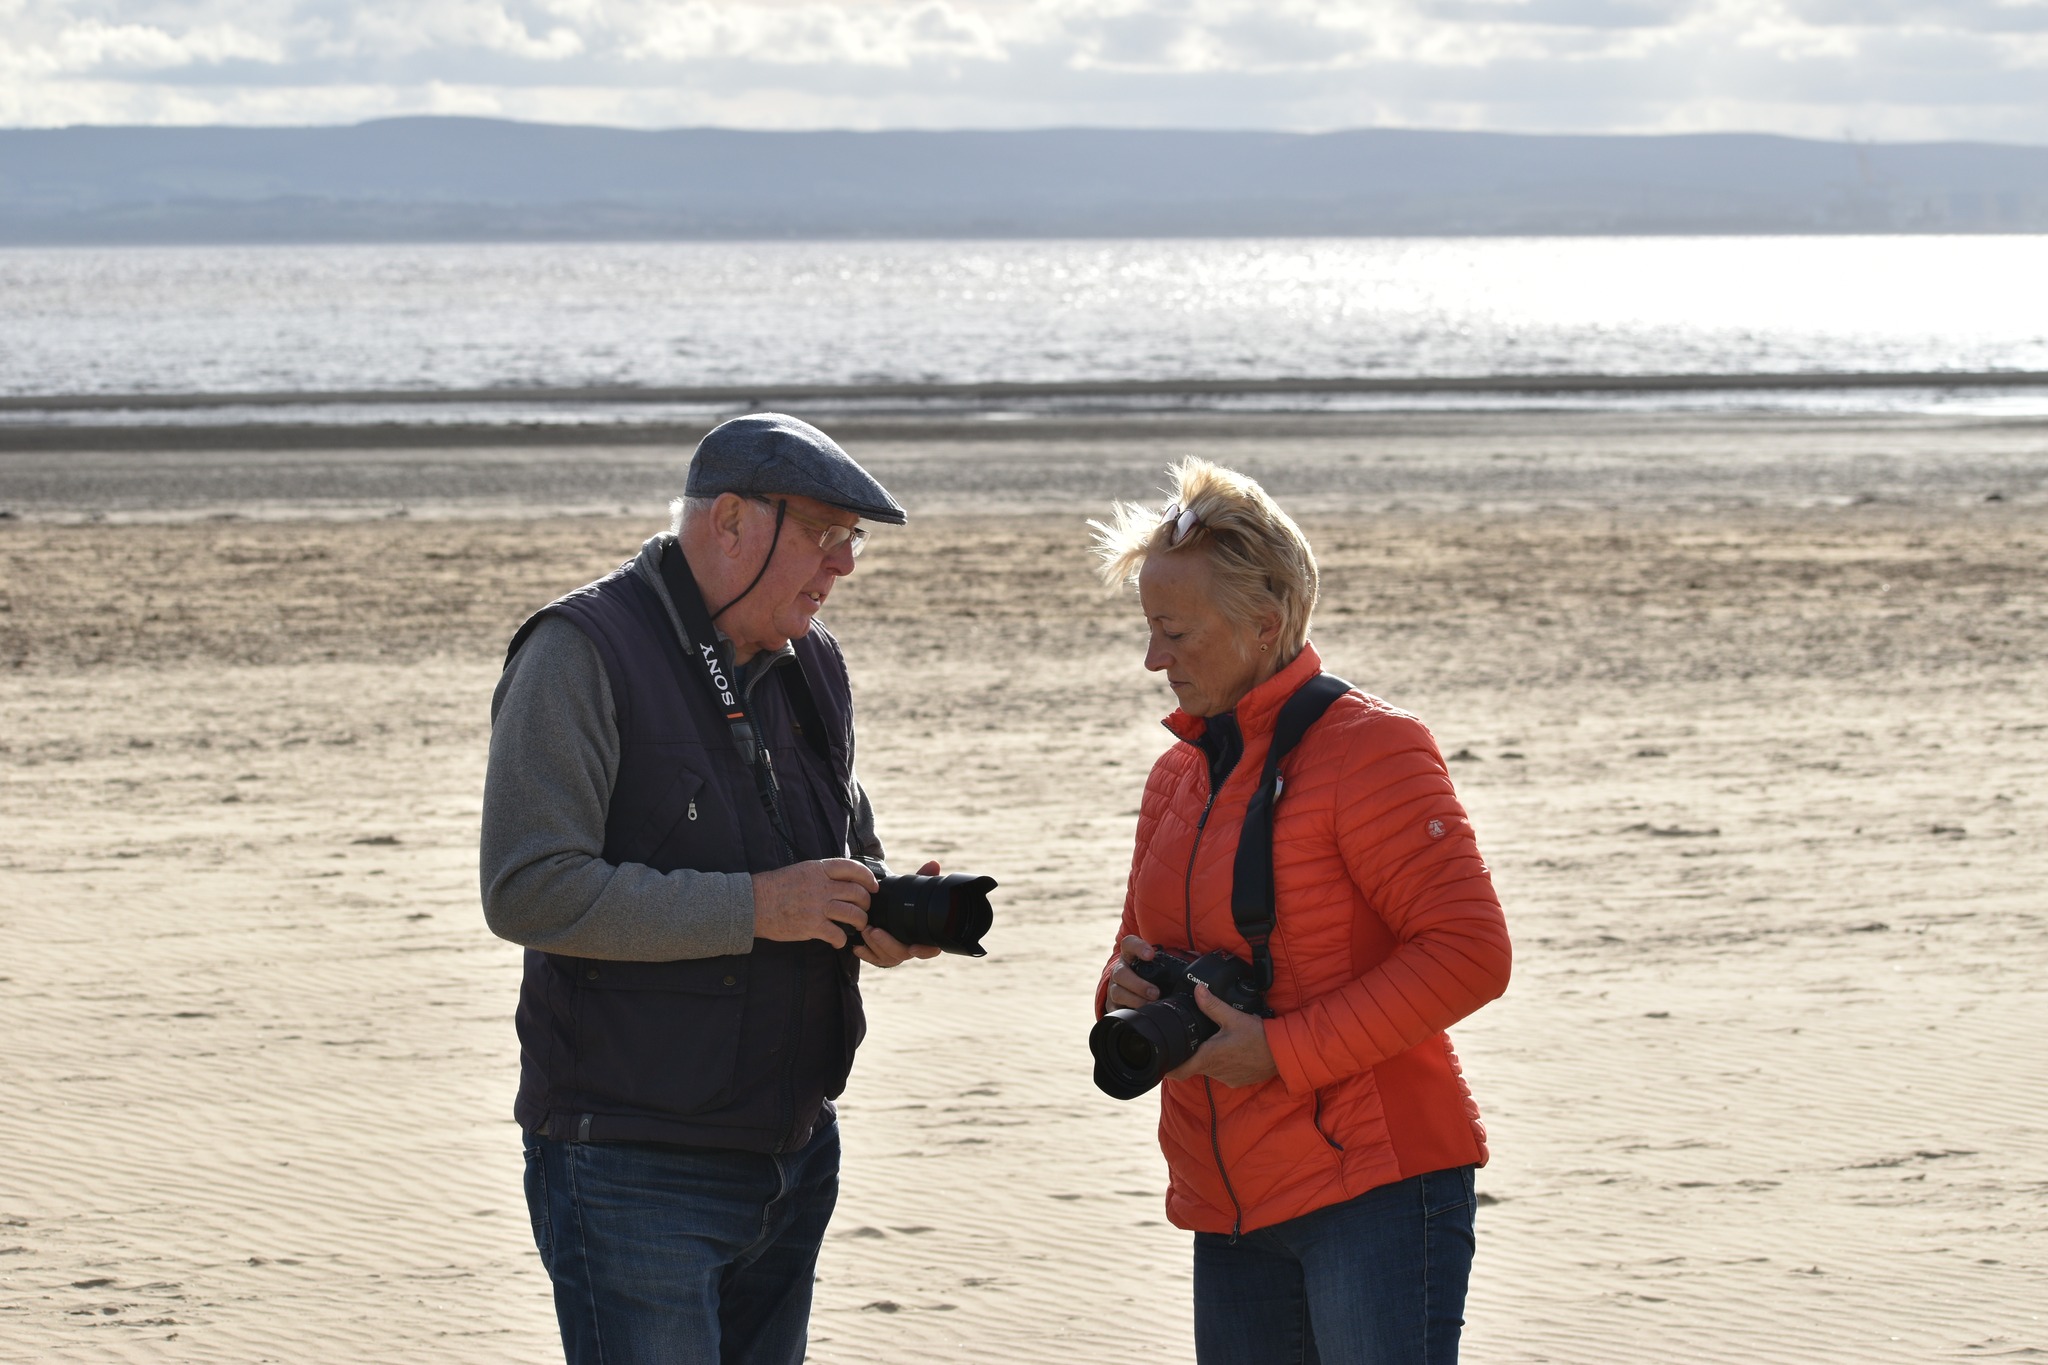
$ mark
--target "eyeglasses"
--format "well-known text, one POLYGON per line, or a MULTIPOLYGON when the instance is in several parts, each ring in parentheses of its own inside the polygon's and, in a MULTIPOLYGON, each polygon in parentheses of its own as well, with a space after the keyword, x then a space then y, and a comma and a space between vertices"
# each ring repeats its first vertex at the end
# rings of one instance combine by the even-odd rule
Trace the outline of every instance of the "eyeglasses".
POLYGON ((857 558, 861 555, 868 537, 867 528, 814 521, 789 508, 786 499, 770 504, 765 497, 752 499, 764 505, 773 505, 782 516, 804 528, 810 534, 806 537, 822 551, 829 554, 841 546, 850 544, 852 556, 857 558))
POLYGON ((1163 515, 1162 525, 1170 526, 1168 537, 1168 546, 1178 546, 1193 530, 1201 528, 1202 524, 1192 508, 1183 509, 1177 502, 1167 505, 1163 515))

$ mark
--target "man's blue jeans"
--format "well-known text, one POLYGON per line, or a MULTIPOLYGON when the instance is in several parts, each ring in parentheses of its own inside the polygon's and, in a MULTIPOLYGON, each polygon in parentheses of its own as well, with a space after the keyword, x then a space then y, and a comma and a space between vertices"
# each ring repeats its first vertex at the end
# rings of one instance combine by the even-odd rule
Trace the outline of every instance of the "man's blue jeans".
POLYGON ((567 1365, 798 1365, 804 1358, 817 1254, 837 1197, 840 1147, 837 1123, 827 1122, 802 1150, 780 1155, 651 1144, 567 1142, 527 1135, 525 1184, 536 1244, 551 1279, 567 1365))
POLYGON ((1222 1234, 1196 1233, 1194 1262, 1195 1342, 1199 1365, 1455 1365, 1474 1242, 1474 1167, 1464 1166, 1407 1179, 1232 1240, 1222 1234))

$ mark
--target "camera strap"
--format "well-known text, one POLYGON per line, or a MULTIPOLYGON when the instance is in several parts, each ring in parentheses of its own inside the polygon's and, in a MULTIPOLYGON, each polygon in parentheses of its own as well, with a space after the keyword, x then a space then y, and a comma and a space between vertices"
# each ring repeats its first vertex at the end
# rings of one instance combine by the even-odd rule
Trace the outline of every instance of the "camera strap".
POLYGON ((1352 690, 1351 684, 1332 674, 1320 673, 1302 685, 1281 707, 1259 785, 1249 801, 1235 856, 1231 908, 1234 925, 1250 946, 1254 985, 1262 994, 1272 986, 1275 971, 1268 944, 1276 923, 1276 899, 1273 863, 1273 821, 1280 788, 1279 764, 1337 699, 1352 690))
MULTIPOLYGON (((767 744, 747 712, 745 702, 717 646, 717 636, 710 614, 677 542, 669 542, 659 559, 662 577, 683 629, 682 653, 695 659, 695 668, 685 659, 685 671, 696 675, 724 716, 736 751, 754 779, 758 796, 791 861, 796 858, 795 844, 783 808, 781 794, 767 744)), ((807 676, 798 656, 795 680, 787 682, 786 688, 800 732, 832 772, 830 744, 807 676)), ((849 794, 840 792, 841 802, 851 806, 849 794)), ((834 771, 834 788, 841 786, 834 771)))

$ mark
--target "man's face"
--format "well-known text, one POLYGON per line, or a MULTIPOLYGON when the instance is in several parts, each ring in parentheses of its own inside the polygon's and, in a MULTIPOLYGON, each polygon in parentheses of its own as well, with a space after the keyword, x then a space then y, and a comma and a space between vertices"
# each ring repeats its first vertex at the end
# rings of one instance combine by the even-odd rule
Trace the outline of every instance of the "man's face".
POLYGON ((724 615, 719 623, 745 656, 756 650, 779 650, 787 642, 806 634, 838 578, 852 572, 856 563, 850 542, 826 552, 818 544, 819 536, 830 526, 854 527, 859 519, 854 514, 802 496, 779 496, 764 502, 748 500, 742 511, 742 545, 762 547, 742 559, 756 564, 773 539, 772 557, 756 586, 724 615), (777 501, 788 504, 779 538, 774 535, 777 501))

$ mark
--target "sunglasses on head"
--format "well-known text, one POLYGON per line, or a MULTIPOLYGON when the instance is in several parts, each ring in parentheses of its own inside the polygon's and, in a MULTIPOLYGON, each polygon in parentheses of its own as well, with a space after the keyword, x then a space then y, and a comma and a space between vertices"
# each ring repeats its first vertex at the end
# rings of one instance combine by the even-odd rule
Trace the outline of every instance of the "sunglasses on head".
POLYGON ((1177 546, 1195 529, 1203 525, 1192 508, 1183 509, 1177 502, 1166 506, 1161 524, 1169 527, 1168 536, 1169 546, 1177 546))

